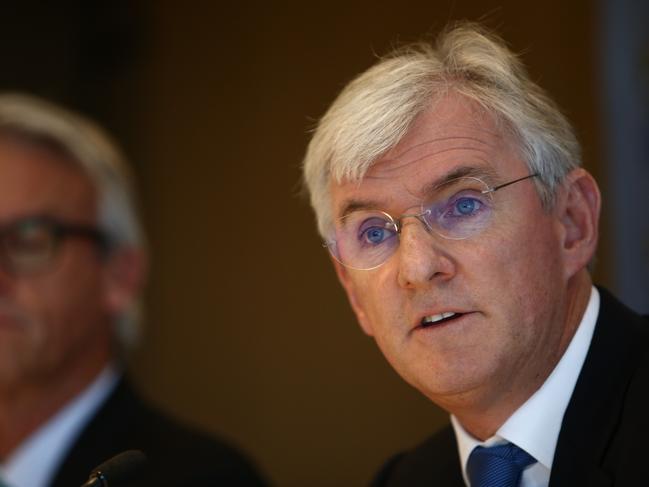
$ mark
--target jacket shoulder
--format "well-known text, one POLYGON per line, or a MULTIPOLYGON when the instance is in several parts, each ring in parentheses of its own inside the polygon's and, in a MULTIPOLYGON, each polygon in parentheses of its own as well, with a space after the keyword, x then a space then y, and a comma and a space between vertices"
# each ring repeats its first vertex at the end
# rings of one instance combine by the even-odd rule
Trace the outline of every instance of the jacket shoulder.
POLYGON ((635 468, 626 468, 633 458, 635 465, 643 463, 637 456, 644 448, 649 431, 649 421, 645 412, 649 407, 649 321, 626 307, 603 288, 599 288, 601 300, 599 314, 590 347, 563 419, 553 462, 550 485, 574 485, 586 477, 589 485, 611 485, 612 481, 623 485, 639 485, 628 476, 642 471, 635 468))
POLYGON ((171 486, 178 487, 198 485, 256 486, 265 485, 251 461, 228 441, 201 431, 172 417, 138 396, 127 381, 123 380, 83 430, 65 458, 52 487, 63 487, 83 484, 92 469, 112 457, 126 450, 142 450, 147 459, 137 482, 138 486, 171 486))
POLYGON ((464 486, 454 433, 451 426, 447 426, 411 450, 396 455, 386 462, 375 477, 371 485, 375 487, 398 487, 441 486, 445 487, 464 486))

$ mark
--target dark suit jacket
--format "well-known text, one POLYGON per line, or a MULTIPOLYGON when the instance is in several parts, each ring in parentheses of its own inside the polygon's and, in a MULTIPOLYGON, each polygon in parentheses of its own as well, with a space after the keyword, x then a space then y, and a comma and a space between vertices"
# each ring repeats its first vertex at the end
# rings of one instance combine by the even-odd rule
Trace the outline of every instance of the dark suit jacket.
POLYGON ((92 469, 117 454, 130 449, 140 449, 147 455, 147 461, 138 478, 127 484, 109 484, 114 487, 137 486, 141 487, 154 486, 180 487, 191 486, 259 486, 264 484, 251 465, 243 456, 225 443, 182 425, 161 413, 144 402, 135 394, 127 381, 123 379, 82 432, 66 456, 50 487, 79 487, 86 481, 92 469))
MULTIPOLYGON (((575 487, 634 486, 647 485, 645 457, 649 449, 646 441, 649 436, 649 322, 624 306, 605 290, 600 288, 601 305, 591 345, 563 419, 554 458, 549 487, 575 487)), ((427 486, 464 487, 454 434, 451 426, 447 427, 411 451, 399 455, 387 462, 374 480, 372 486, 427 486)))

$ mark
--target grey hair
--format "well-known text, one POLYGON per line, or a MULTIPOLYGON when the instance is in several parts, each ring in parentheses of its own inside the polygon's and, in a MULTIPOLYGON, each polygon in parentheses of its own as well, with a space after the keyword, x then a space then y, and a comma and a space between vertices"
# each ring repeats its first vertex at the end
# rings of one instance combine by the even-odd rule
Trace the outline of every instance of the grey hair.
MULTIPOLYGON (((47 141, 61 148, 80 169, 87 175, 97 191, 98 199, 98 225, 107 237, 109 250, 124 247, 146 248, 145 237, 136 209, 132 175, 125 159, 117 145, 106 132, 93 122, 80 115, 49 102, 29 95, 17 93, 0 94, 0 133, 16 134, 30 139, 47 141)), ((116 320, 116 339, 124 351, 133 347, 139 339, 141 320, 141 303, 137 300, 125 313, 116 320)))
POLYGON ((319 231, 324 238, 332 222, 330 191, 331 182, 360 181, 373 163, 397 144, 407 132, 416 117, 449 92, 455 92, 474 102, 486 112, 494 117, 503 132, 514 140, 531 172, 540 174, 535 185, 545 209, 552 208, 557 187, 571 170, 581 165, 581 149, 571 126, 556 105, 540 87, 531 80, 523 64, 501 39, 474 23, 464 22, 448 27, 438 36, 434 45, 422 42, 405 46, 380 59, 376 64, 350 82, 342 91, 319 122, 308 147, 303 163, 304 181, 317 217, 319 231))

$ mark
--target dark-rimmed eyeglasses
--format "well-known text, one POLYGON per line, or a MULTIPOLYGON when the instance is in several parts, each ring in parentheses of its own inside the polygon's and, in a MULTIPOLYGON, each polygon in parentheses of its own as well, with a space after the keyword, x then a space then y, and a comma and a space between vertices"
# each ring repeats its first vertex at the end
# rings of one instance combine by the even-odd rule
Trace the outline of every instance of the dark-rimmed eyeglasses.
POLYGON ((370 270, 378 267, 388 260, 398 249, 403 219, 412 217, 421 221, 428 230, 446 239, 456 240, 469 238, 482 232, 488 227, 495 213, 494 192, 518 182, 537 177, 536 173, 493 186, 476 177, 462 177, 446 182, 438 187, 431 193, 432 197, 423 201, 419 213, 405 214, 396 219, 385 211, 361 209, 353 211, 335 221, 332 237, 324 243, 334 258, 344 266, 359 270, 370 270))
POLYGON ((67 223, 48 216, 34 216, 20 219, 0 227, 0 266, 7 272, 13 275, 30 275, 40 273, 47 270, 54 259, 63 240, 67 238, 81 238, 90 240, 98 246, 100 250, 106 251, 108 247, 108 240, 103 232, 94 226, 79 224, 67 223))

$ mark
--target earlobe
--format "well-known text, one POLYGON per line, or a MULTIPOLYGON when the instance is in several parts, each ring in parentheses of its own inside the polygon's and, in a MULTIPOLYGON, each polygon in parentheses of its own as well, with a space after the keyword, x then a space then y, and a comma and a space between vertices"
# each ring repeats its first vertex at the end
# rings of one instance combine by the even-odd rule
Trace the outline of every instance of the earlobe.
POLYGON ((122 248, 116 250, 108 256, 105 265, 105 293, 106 305, 109 311, 114 314, 119 314, 126 310, 131 305, 138 295, 143 285, 144 277, 146 273, 147 261, 145 253, 142 250, 134 248, 122 248))
POLYGON ((356 286, 350 277, 349 270, 337 261, 332 258, 332 262, 339 280, 345 290, 352 308, 363 331, 369 336, 373 336, 373 330, 369 319, 358 298, 356 286))
POLYGON ((592 176, 585 169, 580 168, 573 171, 568 175, 558 202, 560 215, 563 231, 562 248, 567 266, 566 270, 569 276, 573 275, 582 268, 586 267, 594 255, 596 249, 598 237, 598 226, 601 201, 601 196, 597 184, 592 176))

